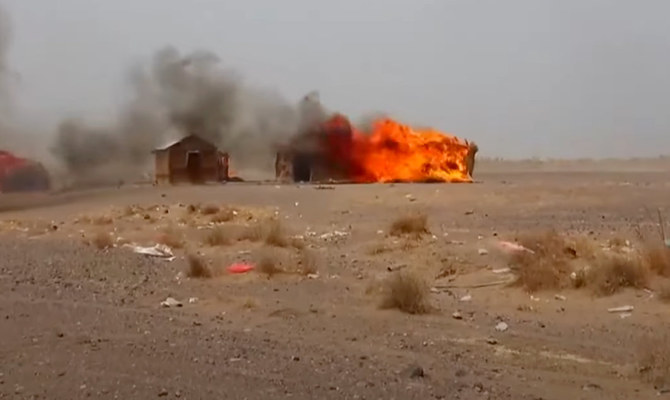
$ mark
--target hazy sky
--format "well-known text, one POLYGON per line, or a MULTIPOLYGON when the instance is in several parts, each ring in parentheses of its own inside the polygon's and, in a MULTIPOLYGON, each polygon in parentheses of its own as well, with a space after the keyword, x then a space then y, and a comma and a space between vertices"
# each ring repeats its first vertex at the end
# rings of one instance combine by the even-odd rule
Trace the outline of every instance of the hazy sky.
POLYGON ((478 142, 483 155, 513 157, 548 156, 626 156, 670 154, 670 0, 343 0, 333 1, 295 0, 0 0, 12 17, 14 34, 10 62, 21 78, 18 90, 23 117, 51 123, 64 116, 113 117, 127 92, 124 74, 132 64, 145 61, 158 49, 170 43, 185 52, 202 48, 219 54, 225 66, 238 70, 250 83, 271 87, 295 102, 309 90, 318 89, 326 106, 356 117, 372 111, 383 111, 408 122, 432 126, 478 142))

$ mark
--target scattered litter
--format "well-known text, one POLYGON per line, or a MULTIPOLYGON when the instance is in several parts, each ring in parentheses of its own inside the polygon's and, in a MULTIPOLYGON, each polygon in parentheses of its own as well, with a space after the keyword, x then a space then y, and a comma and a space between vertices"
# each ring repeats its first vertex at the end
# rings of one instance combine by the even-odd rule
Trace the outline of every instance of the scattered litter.
POLYGON ((191 299, 190 297, 188 301, 189 303, 190 304, 194 304, 198 302, 200 300, 196 297, 191 297, 191 299))
POLYGON ((633 313, 621 313, 623 314, 619 314, 620 319, 625 319, 633 315, 631 314, 633 313))
POLYGON ((228 272, 237 274, 241 273, 245 273, 250 271, 254 269, 254 266, 250 264, 246 263, 234 263, 227 268, 228 272))
POLYGON ((377 234, 382 235, 384 234, 384 231, 383 230, 379 230, 378 229, 377 234))
POLYGON ((509 327, 507 323, 503 322, 499 322, 495 327, 496 331, 500 332, 504 332, 508 330, 509 327))
POLYGON ((334 190, 335 188, 334 186, 326 185, 319 185, 314 188, 317 190, 334 190))
POLYGON ((392 272, 398 271, 407 267, 409 265, 405 264, 397 264, 399 265, 391 266, 387 267, 387 271, 392 272))
POLYGON ((524 252, 524 251, 529 253, 534 254, 534 251, 514 242, 504 241, 499 241, 498 244, 500 248, 504 251, 509 253, 524 252))
POLYGON ((477 239, 480 240, 484 239, 484 236, 482 235, 478 235, 477 239))
POLYGON ((509 268, 500 268, 498 269, 493 269, 492 272, 496 274, 501 274, 510 273, 511 271, 511 269, 509 268))
POLYGON ((168 297, 163 301, 159 304, 163 307, 167 308, 178 307, 182 307, 183 305, 181 302, 171 297, 168 297))
POLYGON ((561 301, 565 301, 567 299, 566 297, 562 295, 557 294, 553 297, 557 300, 561 301))
POLYGON ((319 275, 315 273, 311 274, 309 274, 307 275, 308 279, 318 279, 319 275))
POLYGON ((465 243, 464 241, 456 240, 451 240, 447 242, 448 244, 459 245, 464 245, 465 243))
POLYGON ((626 305, 624 306, 609 308, 607 311, 610 313, 626 313, 630 312, 634 310, 634 307, 630 305, 626 305))
POLYGON ((460 301, 463 302, 468 302, 472 300, 472 296, 469 294, 467 294, 460 298, 460 301))
POLYGON ((122 247, 127 247, 132 249, 134 253, 157 257, 168 259, 166 260, 170 261, 175 258, 171 248, 163 244, 157 244, 153 246, 147 247, 138 246, 138 245, 127 244, 122 247))
POLYGON ((539 302, 541 299, 532 295, 530 295, 530 299, 533 301, 539 302))
POLYGON ((327 233, 320 235, 320 239, 328 241, 329 240, 348 237, 349 233, 347 232, 341 231, 335 230, 335 231, 327 233))
POLYGON ((460 320, 463 318, 461 313, 457 311, 453 313, 452 316, 453 319, 460 320))
POLYGON ((474 214, 474 210, 468 210, 463 214, 467 215, 471 215, 474 214))
POLYGON ((478 250, 478 254, 481 256, 488 255, 489 253, 489 251, 485 249, 481 248, 479 249, 478 250))

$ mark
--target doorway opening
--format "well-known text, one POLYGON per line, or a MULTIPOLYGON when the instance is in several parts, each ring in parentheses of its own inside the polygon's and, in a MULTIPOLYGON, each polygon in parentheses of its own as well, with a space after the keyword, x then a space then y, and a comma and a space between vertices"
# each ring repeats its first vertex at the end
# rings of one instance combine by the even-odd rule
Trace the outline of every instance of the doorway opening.
POLYGON ((187 157, 186 168, 189 181, 193 183, 197 183, 202 182, 202 156, 200 152, 196 151, 187 151, 187 157))

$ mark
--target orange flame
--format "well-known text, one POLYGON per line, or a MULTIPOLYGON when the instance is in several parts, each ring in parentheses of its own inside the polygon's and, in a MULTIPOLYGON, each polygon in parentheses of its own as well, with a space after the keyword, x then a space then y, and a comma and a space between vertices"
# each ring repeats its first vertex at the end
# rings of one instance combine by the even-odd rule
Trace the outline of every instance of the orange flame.
POLYGON ((432 129, 418 130, 388 118, 374 121, 371 134, 362 133, 351 126, 346 118, 337 114, 323 125, 328 141, 327 146, 332 161, 348 170, 348 174, 354 181, 363 183, 376 182, 472 182, 467 157, 475 157, 471 152, 471 143, 432 129))

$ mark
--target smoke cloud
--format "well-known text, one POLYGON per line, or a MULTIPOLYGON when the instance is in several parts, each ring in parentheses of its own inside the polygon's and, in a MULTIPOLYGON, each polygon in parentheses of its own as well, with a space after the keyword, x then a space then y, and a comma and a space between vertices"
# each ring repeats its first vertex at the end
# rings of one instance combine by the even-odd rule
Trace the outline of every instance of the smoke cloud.
POLYGON ((188 134, 196 134, 212 142, 231 155, 234 168, 272 168, 274 144, 295 134, 300 127, 301 115, 298 105, 290 103, 276 93, 247 85, 236 72, 225 69, 217 56, 206 51, 183 55, 176 48, 168 47, 155 53, 148 66, 138 66, 130 70, 127 77, 131 88, 131 98, 121 111, 118 120, 108 127, 93 127, 80 120, 68 120, 59 125, 52 151, 73 175, 79 175, 102 169, 109 171, 114 166, 134 167, 136 171, 146 167, 153 149, 169 140, 177 139, 188 134))

